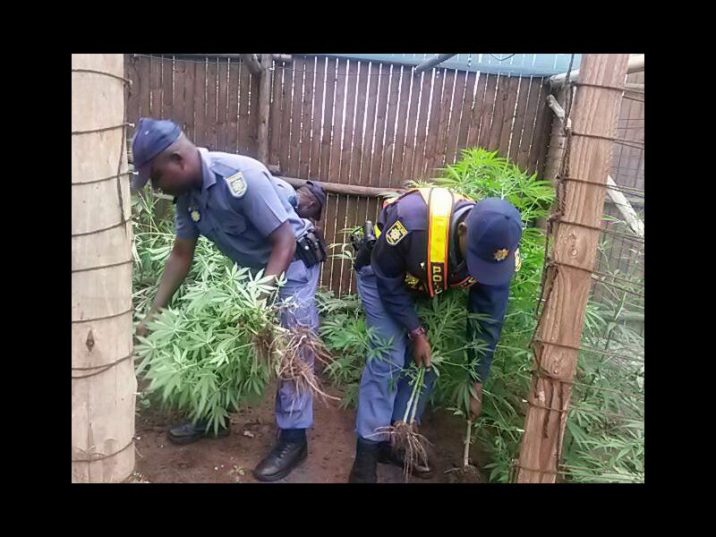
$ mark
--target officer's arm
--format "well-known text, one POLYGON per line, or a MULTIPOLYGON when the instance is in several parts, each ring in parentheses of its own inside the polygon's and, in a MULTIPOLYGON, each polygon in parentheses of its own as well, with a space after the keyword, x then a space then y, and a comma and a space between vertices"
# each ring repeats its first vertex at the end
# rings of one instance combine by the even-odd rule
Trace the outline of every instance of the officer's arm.
POLYGON ((471 349, 467 350, 469 361, 473 361, 477 351, 477 381, 483 383, 488 377, 495 348, 500 336, 507 306, 509 291, 509 283, 502 286, 488 286, 477 283, 470 288, 468 310, 472 313, 476 313, 489 318, 467 319, 467 341, 477 340, 479 350, 471 349))
POLYGON ((166 262, 164 271, 161 277, 158 290, 151 308, 144 320, 137 326, 137 335, 144 335, 148 333, 146 323, 162 308, 166 307, 190 270, 199 233, 197 228, 188 216, 189 211, 188 200, 184 197, 176 200, 175 217, 175 224, 176 236, 172 250, 166 262))
POLYGON ((287 269, 293 258, 296 248, 296 240, 293 231, 289 222, 285 221, 269 235, 269 239, 272 249, 265 272, 265 276, 276 276, 282 273, 287 269))
POLYGON ((189 203, 187 197, 181 197, 175 200, 175 230, 176 236, 172 250, 166 263, 164 272, 161 278, 159 287, 150 315, 159 309, 168 305, 172 297, 187 275, 192 263, 195 248, 199 235, 199 230, 189 217, 189 203))
POLYGON ((406 265, 405 261, 409 246, 412 238, 410 234, 404 238, 396 245, 392 246, 387 243, 383 232, 376 242, 371 255, 371 262, 376 278, 378 291, 382 304, 391 317, 408 331, 418 328, 420 324, 415 308, 414 303, 405 286, 406 265))
POLYGON ((167 306, 174 294, 186 277, 190 269, 194 254, 197 238, 191 238, 187 239, 176 237, 172 250, 168 258, 160 281, 159 288, 152 307, 148 317, 151 317, 156 311, 167 306))

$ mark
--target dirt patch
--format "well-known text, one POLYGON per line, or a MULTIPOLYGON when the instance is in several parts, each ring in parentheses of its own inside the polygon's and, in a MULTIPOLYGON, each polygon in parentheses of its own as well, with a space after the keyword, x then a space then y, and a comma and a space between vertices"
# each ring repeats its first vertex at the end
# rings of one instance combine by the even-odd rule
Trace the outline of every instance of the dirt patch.
POLYGON ((470 465, 468 466, 447 471, 448 481, 451 483, 483 483, 485 482, 484 478, 480 472, 476 467, 470 465))
MULTIPOLYGON (((273 413, 275 386, 270 386, 262 404, 244 409, 231 415, 232 431, 228 437, 207 439, 185 446, 171 445, 166 436, 167 428, 176 421, 176 415, 164 415, 152 409, 143 410, 137 418, 136 429, 136 473, 141 479, 134 482, 169 483, 257 483, 251 471, 269 451, 276 440, 277 431, 273 413)), ((314 405, 314 428, 308 432, 309 452, 307 459, 288 476, 277 483, 347 483, 355 452, 355 410, 341 409, 334 400, 325 405, 316 401, 314 405)), ((462 463, 462 436, 465 422, 445 411, 431 412, 427 410, 421 431, 432 443, 433 462, 435 471, 430 479, 411 478, 411 483, 455 482, 450 469, 458 468, 462 463)), ((379 483, 403 483, 402 470, 396 466, 380 464, 378 468, 379 483)), ((480 465, 480 455, 474 446, 471 451, 471 462, 480 465)), ((337 390, 329 387, 328 394, 341 396, 337 390)))

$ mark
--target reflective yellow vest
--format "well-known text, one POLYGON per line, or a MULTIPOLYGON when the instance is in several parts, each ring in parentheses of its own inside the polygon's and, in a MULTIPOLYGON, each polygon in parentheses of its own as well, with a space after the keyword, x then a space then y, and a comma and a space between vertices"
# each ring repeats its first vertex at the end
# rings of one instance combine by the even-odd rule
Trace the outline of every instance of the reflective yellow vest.
MULTIPOLYGON (((451 287, 469 287, 477 281, 471 275, 459 282, 448 285, 448 249, 450 241, 450 226, 454 204, 458 201, 464 200, 473 201, 471 198, 454 193, 445 188, 437 187, 412 189, 393 199, 384 201, 383 208, 416 191, 420 192, 421 196, 428 207, 428 234, 426 258, 426 264, 427 282, 423 283, 418 277, 410 273, 406 274, 406 284, 411 288, 424 290, 431 298, 451 287)), ((375 230, 376 237, 380 237, 380 231, 376 225, 375 230)))

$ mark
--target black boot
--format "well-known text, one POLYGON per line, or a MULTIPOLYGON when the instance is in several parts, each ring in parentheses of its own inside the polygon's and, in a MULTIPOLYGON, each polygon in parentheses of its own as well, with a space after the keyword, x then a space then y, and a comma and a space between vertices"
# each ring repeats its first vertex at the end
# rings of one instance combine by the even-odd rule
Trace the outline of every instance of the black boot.
MULTIPOLYGON (((388 440, 379 444, 378 453, 378 462, 385 464, 391 464, 403 468, 404 466, 404 458, 403 454, 395 451, 388 440)), ((411 468, 411 475, 423 479, 429 479, 433 474, 433 469, 428 459, 427 464, 422 464, 418 463, 411 468)))
POLYGON ((195 442, 205 437, 225 437, 229 435, 230 431, 230 425, 227 421, 226 427, 220 427, 216 436, 212 427, 206 430, 207 420, 201 420, 195 423, 188 421, 175 426, 169 429, 167 437, 172 443, 182 445, 195 442))
POLYGON ((272 450, 258 465, 253 471, 254 476, 258 481, 270 482, 279 480, 285 477, 302 461, 307 457, 307 441, 305 435, 305 430, 284 430, 282 431, 278 442, 272 450))
POLYGON ((358 437, 357 443, 355 460, 350 474, 349 483, 377 483, 377 460, 379 449, 379 444, 374 442, 368 442, 358 437))

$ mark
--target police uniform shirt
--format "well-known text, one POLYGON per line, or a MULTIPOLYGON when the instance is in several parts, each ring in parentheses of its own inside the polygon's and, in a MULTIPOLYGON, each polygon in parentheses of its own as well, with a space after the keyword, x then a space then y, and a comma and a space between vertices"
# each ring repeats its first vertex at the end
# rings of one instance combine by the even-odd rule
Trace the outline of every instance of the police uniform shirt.
MULTIPOLYGON (((272 176, 272 181, 277 188, 277 192, 280 198, 288 202, 297 214, 298 212, 298 195, 295 188, 283 179, 272 176)), ((307 224, 308 228, 313 230, 316 234, 318 236, 322 238, 322 233, 319 232, 315 223, 308 219, 301 217, 307 224)))
MULTIPOLYGON (((380 213, 377 224, 381 232, 371 253, 371 266, 376 276, 377 286, 382 303, 391 317, 408 331, 420 326, 411 293, 405 284, 406 272, 416 276, 424 283, 427 279, 427 247, 428 209, 419 192, 414 192, 385 207, 380 213), (387 231, 397 222, 401 233, 393 234, 389 244, 387 231)), ((477 281, 469 290, 468 311, 488 315, 492 320, 476 321, 480 328, 475 326, 475 322, 468 322, 467 328, 468 342, 475 336, 486 344, 486 349, 480 359, 477 373, 479 378, 484 381, 489 373, 492 358, 501 330, 508 299, 509 283, 502 286, 488 286, 480 283, 478 274, 477 281)), ((450 226, 448 280, 449 285, 459 283, 469 276, 465 260, 460 257, 456 230, 458 221, 474 206, 474 201, 460 200, 453 205, 453 214, 450 226)), ((468 349, 468 359, 474 358, 474 349, 468 349)))
POLYGON ((200 189, 194 189, 176 199, 176 237, 195 240, 201 234, 213 242, 221 252, 240 265, 255 269, 264 268, 271 254, 272 246, 267 237, 287 220, 296 238, 300 238, 312 227, 309 221, 299 218, 289 200, 270 173, 262 163, 249 157, 220 152, 211 152, 204 148, 199 148, 202 164, 203 183, 200 189))
POLYGON ((274 184, 278 187, 277 191, 282 198, 285 198, 294 209, 296 212, 298 209, 298 198, 297 193, 294 187, 284 180, 280 178, 276 177, 272 177, 274 184))

